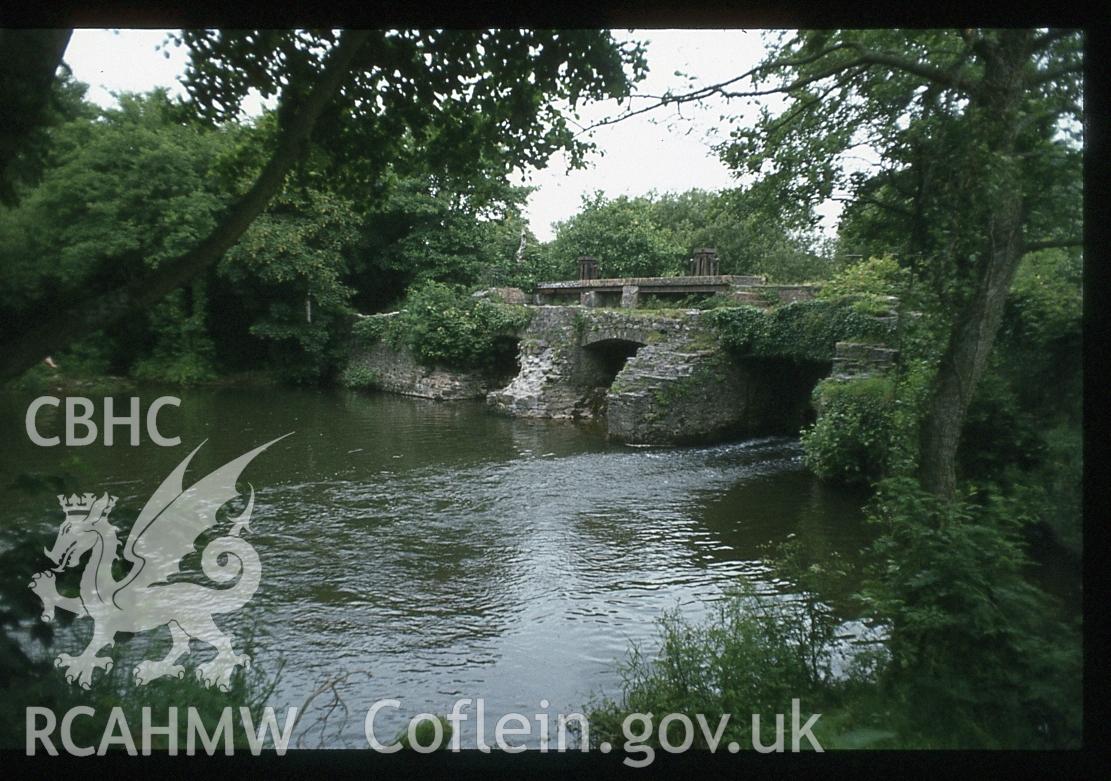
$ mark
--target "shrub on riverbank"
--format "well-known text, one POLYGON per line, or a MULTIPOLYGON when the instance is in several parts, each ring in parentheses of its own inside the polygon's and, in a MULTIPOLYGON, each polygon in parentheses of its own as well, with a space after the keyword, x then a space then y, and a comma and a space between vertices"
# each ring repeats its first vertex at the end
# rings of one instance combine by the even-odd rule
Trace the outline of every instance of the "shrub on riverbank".
POLYGON ((872 549, 872 567, 860 597, 870 615, 887 627, 889 662, 882 669, 876 683, 898 711, 905 745, 927 747, 1027 748, 1078 747, 1081 727, 1081 661, 1078 625, 1062 618, 1061 610, 1048 595, 1029 582, 1025 532, 1035 518, 1024 500, 988 491, 947 504, 922 489, 914 479, 896 478, 882 482, 869 510, 869 518, 882 532, 872 549))
MULTIPOLYGON (((589 714, 591 744, 596 748, 603 740, 619 747, 626 738, 621 725, 632 714, 653 714, 655 727, 665 714, 685 714, 692 720, 702 713, 713 733, 725 713, 731 716, 719 740, 722 748, 734 740, 747 749, 756 738, 765 747, 776 743, 776 714, 790 714, 793 699, 798 699, 804 712, 821 712, 836 687, 829 674, 829 644, 813 637, 815 628, 797 607, 743 590, 719 605, 712 619, 699 625, 688 621, 676 609, 659 621, 660 649, 651 655, 634 646, 620 670, 624 682, 619 700, 606 697, 593 704, 589 714), (752 714, 760 714, 759 734, 753 735, 752 714)), ((668 743, 678 745, 683 739, 680 723, 669 724, 668 743)), ((707 748, 706 738, 696 726, 694 747, 707 748)), ((659 732, 655 730, 645 743, 659 747, 659 732)))
POLYGON ((382 340, 396 349, 407 347, 422 364, 459 369, 489 368, 497 363, 507 337, 512 337, 529 322, 532 313, 523 306, 475 298, 463 287, 430 282, 410 291, 398 313, 387 317, 364 318, 355 325, 354 334, 360 344, 369 345, 382 340))
POLYGON ((847 484, 867 484, 878 479, 887 472, 894 433, 895 383, 888 377, 868 377, 849 380, 827 379, 817 385, 813 394, 814 404, 819 413, 815 423, 803 431, 801 437, 806 465, 820 478, 847 484))
POLYGON ((367 388, 374 387, 378 381, 378 374, 372 369, 365 365, 357 363, 350 363, 341 373, 339 380, 341 385, 348 388, 367 388))
MULTIPOLYGON (((694 624, 671 612, 660 623, 660 645, 652 654, 634 646, 620 670, 624 681, 620 696, 596 701, 590 713, 591 743, 623 744, 622 721, 633 713, 654 714, 654 726, 667 713, 704 714, 712 732, 723 713, 731 716, 720 744, 752 745, 751 714, 760 713, 761 745, 773 742, 775 712, 788 713, 792 699, 799 699, 802 713, 822 713, 812 732, 824 748, 1072 748, 1079 747, 1082 723, 1079 624, 1062 617, 1060 605, 1026 579, 1029 566, 1024 531, 1034 517, 1019 500, 988 491, 947 505, 925 491, 911 478, 882 481, 867 516, 881 533, 869 550, 863 586, 850 586, 844 568, 806 563, 787 544, 770 563, 775 576, 791 582, 805 597, 793 602, 753 594, 751 587, 730 598, 704 623, 694 624), (819 596, 853 591, 860 617, 883 638, 882 645, 857 647, 841 675, 833 675, 831 663, 842 630, 837 616, 819 596)), ((695 728, 695 746, 706 747, 701 731, 695 728)), ((644 742, 660 747, 658 732, 644 742)), ((672 746, 682 738, 677 723, 672 746)))

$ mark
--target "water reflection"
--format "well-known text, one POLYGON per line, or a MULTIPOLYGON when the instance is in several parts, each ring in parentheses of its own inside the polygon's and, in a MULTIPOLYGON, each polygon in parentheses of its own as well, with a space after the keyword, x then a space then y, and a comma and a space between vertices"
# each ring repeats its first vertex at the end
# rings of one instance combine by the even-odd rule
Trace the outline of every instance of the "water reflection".
MULTIPOLYGON (((392 396, 319 391, 226 389, 183 393, 178 418, 168 414, 162 428, 183 438, 179 448, 34 448, 21 430, 26 399, 3 398, 4 473, 71 471, 83 490, 108 489, 120 496, 118 517, 129 522, 158 483, 196 443, 208 438, 189 473, 194 479, 261 442, 295 431, 251 464, 244 476, 257 490, 251 539, 263 562, 263 585, 245 612, 221 621, 228 628, 238 620, 256 621, 256 663, 271 671, 286 660, 274 703, 298 706, 323 677, 348 670, 368 670, 373 678, 354 677, 345 695, 355 715, 336 744, 365 745, 361 715, 377 699, 393 696, 403 701, 403 712, 379 719, 385 734, 419 711, 445 712, 458 696, 485 698, 489 732, 501 712, 535 712, 541 698, 555 711, 576 711, 594 691, 619 687, 613 663, 633 641, 652 642, 661 612, 676 606, 697 619, 741 577, 770 588, 760 546, 795 534, 814 554, 855 556, 867 537, 859 516, 860 497, 823 488, 802 467, 797 442, 777 437, 704 448, 634 449, 608 444, 602 436, 561 423, 513 420, 492 415, 480 404, 441 404, 392 396)), ((7 524, 30 526, 51 535, 59 521, 48 492, 30 495, 6 487, 7 524)), ((89 627, 79 624, 58 637, 58 649, 79 646, 89 627)))

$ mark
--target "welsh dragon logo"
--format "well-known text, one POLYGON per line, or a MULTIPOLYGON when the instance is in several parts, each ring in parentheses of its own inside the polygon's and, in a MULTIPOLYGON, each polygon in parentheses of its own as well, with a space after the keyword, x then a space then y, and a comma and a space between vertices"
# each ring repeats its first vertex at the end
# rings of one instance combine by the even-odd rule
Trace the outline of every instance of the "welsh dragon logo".
POLYGON ((185 670, 179 663, 195 638, 216 648, 215 658, 197 666, 196 675, 205 685, 227 691, 235 668, 250 666, 249 656, 235 653, 230 639, 214 624, 213 615, 235 612, 249 601, 260 583, 261 567, 256 550, 239 535, 247 528, 254 505, 253 486, 245 510, 236 518, 227 534, 210 541, 201 554, 201 570, 215 584, 235 583, 219 589, 170 578, 179 574, 181 559, 194 550, 197 537, 216 526, 218 509, 238 495, 235 484, 242 471, 257 455, 289 434, 262 445, 217 469, 184 490, 182 480, 188 464, 204 443, 192 451, 165 479, 143 507, 122 549, 123 559, 132 566, 119 581, 112 572, 120 547, 117 530, 107 519, 118 498, 107 494, 57 497, 66 515, 52 549, 43 551, 57 566, 34 575, 29 586, 43 603, 42 621, 53 621, 55 607, 94 620, 92 638, 81 655, 58 654, 54 664, 65 669, 66 680, 89 689, 95 669, 112 670, 113 660, 97 653, 113 643, 117 632, 137 633, 169 625, 173 646, 164 659, 143 661, 133 671, 140 686, 162 677, 183 677, 185 670), (55 573, 77 566, 88 553, 88 559, 80 579, 79 597, 63 596, 58 592, 55 573))

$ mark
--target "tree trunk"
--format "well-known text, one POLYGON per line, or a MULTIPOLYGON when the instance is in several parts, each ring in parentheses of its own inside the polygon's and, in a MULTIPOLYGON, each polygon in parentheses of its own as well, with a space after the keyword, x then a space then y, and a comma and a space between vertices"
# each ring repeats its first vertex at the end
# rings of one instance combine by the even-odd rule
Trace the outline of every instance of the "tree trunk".
POLYGON ((72 29, 20 30, 0 30, 0 104, 5 118, 0 124, 0 199, 10 202, 15 198, 14 189, 10 187, 10 168, 36 130, 43 124, 55 76, 72 34, 72 29))
POLYGON ((161 264, 152 272, 124 287, 94 295, 86 291, 71 292, 68 298, 44 304, 42 322, 33 323, 20 333, 0 344, 0 382, 14 378, 52 352, 58 351, 77 339, 118 321, 129 314, 151 306, 221 257, 237 241, 280 190, 288 172, 298 157, 316 122, 349 70, 358 51, 369 37, 370 31, 345 31, 310 93, 289 117, 279 137, 274 153, 248 192, 240 198, 208 236, 189 252, 161 264))
POLYGON ((987 241, 986 265, 976 278, 973 291, 956 316, 941 362, 921 430, 919 476, 923 487, 943 499, 951 500, 956 496, 957 456, 964 419, 978 383, 986 366, 1003 314, 1005 301, 1023 252, 1023 208, 1020 165, 1016 150, 1018 118, 1024 96, 1023 71, 1029 56, 1030 31, 1010 30, 1000 32, 999 39, 986 47, 984 76, 977 105, 969 109, 980 112, 981 121, 991 126, 988 169, 984 172, 994 186, 995 200, 991 205, 985 233, 987 241))
POLYGON ((1006 297, 1022 254, 1021 241, 1021 200, 1016 190, 1005 197, 1006 202, 994 209, 997 228, 992 231, 993 247, 988 265, 972 298, 959 315, 940 363, 934 393, 929 403, 922 430, 920 478, 924 488, 944 499, 953 499, 956 493, 957 456, 964 419, 976 387, 985 367, 1002 319, 1006 297))

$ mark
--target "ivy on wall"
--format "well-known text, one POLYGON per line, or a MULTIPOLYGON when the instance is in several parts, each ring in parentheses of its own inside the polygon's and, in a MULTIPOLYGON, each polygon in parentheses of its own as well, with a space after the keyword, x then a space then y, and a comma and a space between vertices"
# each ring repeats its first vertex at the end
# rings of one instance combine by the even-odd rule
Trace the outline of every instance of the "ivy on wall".
POLYGON ((711 310, 707 316, 711 324, 715 326, 725 347, 737 356, 748 357, 788 358, 798 361, 832 361, 836 342, 841 341, 861 341, 885 344, 892 340, 894 328, 893 321, 863 313, 849 301, 814 300, 795 302, 768 310, 752 306, 723 307, 711 310))

